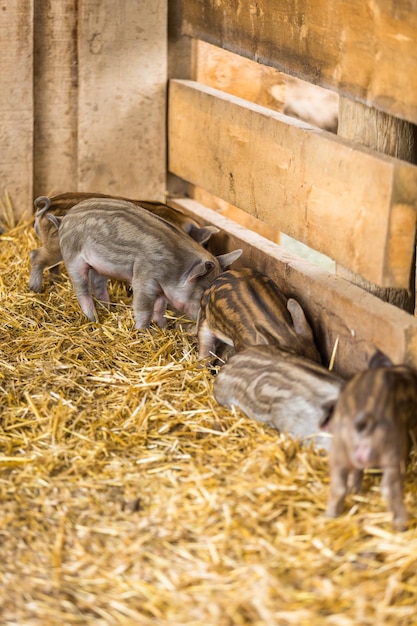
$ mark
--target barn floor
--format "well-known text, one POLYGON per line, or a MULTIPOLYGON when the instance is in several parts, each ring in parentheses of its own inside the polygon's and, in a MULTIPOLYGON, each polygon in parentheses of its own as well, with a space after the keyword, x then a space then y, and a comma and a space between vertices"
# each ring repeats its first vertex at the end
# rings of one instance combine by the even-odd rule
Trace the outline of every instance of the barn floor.
MULTIPOLYGON (((67 280, 34 294, 27 290, 29 250, 39 245, 32 227, 23 224, 1 235, 0 395, 1 401, 0 444, 0 622, 9 626, 82 625, 252 625, 285 626, 416 625, 417 590, 417 528, 415 520, 405 534, 393 533, 379 490, 379 476, 367 476, 363 495, 348 500, 346 514, 334 521, 323 517, 328 487, 327 458, 237 413, 218 407, 211 393, 212 376, 197 363, 194 338, 171 320, 167 330, 133 331, 129 294, 124 286, 113 285, 111 295, 116 304, 110 312, 100 309, 101 324, 85 323, 67 280)), ((406 482, 408 508, 417 515, 417 462, 413 455, 406 482)))

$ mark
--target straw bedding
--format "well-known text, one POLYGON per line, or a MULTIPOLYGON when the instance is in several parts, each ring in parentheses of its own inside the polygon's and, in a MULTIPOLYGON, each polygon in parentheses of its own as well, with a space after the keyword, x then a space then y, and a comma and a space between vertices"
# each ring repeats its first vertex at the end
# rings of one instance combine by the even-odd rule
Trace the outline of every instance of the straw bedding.
MULTIPOLYGON (((66 277, 37 296, 27 290, 29 250, 39 245, 31 225, 20 224, 1 235, 0 395, 1 401, 0 446, 0 623, 10 625, 209 625, 328 626, 417 624, 417 530, 414 523, 406 533, 392 533, 389 514, 379 493, 379 475, 367 475, 363 495, 348 499, 346 514, 334 521, 324 517, 328 486, 327 457, 235 412, 219 407, 212 395, 212 374, 197 363, 195 339, 186 325, 171 318, 167 330, 134 331, 128 288, 113 282, 110 295, 115 304, 110 311, 100 308, 101 324, 86 323, 66 277)), ((406 482, 408 509, 417 513, 416 460, 413 455, 406 482)))

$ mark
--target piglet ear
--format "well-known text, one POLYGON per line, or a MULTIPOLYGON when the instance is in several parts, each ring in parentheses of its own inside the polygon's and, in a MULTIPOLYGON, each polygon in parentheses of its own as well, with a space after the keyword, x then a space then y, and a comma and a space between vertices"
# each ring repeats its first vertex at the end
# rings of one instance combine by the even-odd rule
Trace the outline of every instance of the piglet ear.
POLYGON ((304 311, 300 304, 294 298, 289 298, 287 302, 287 308, 291 316, 293 323, 294 329, 298 335, 307 339, 313 339, 313 334, 310 326, 306 319, 304 311))
POLYGON ((368 367, 371 369, 381 367, 389 367, 393 366, 393 364, 389 357, 379 350, 376 350, 369 362, 369 363, 368 367))
POLYGON ((231 252, 221 255, 217 256, 217 260, 219 261, 220 265, 223 270, 227 269, 232 263, 240 257, 242 253, 242 249, 238 249, 231 252))
POLYGON ((184 275, 185 281, 190 282, 194 281, 198 278, 205 275, 215 268, 215 264, 213 261, 209 261, 202 259, 204 260, 196 261, 184 275))
POLYGON ((261 331, 257 328, 255 328, 255 343, 257 346, 260 345, 268 345, 271 343, 267 333, 261 331))
POLYGON ((209 241, 210 237, 221 231, 217 227, 213 226, 209 226, 199 227, 194 224, 192 222, 186 227, 186 231, 195 241, 201 245, 203 245, 209 241))
POLYGON ((324 403, 322 407, 323 413, 319 421, 319 426, 320 430, 327 432, 331 432, 332 419, 336 403, 336 399, 324 403))

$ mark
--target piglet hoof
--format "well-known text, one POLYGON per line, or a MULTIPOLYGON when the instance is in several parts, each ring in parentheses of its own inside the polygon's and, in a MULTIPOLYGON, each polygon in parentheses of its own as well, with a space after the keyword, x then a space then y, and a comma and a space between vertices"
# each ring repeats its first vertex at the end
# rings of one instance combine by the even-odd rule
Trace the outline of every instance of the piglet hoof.
POLYGON ((41 293, 42 289, 42 281, 40 282, 34 279, 31 279, 28 284, 28 286, 29 290, 35 293, 41 293))
POLYGON ((150 328, 150 321, 146 322, 147 321, 137 320, 134 326, 135 330, 146 330, 150 328))
POLYGON ((326 516, 333 519, 338 517, 342 514, 343 510, 343 502, 335 502, 337 503, 329 502, 326 511, 326 516))
POLYGON ((394 530, 401 532, 406 531, 408 528, 409 516, 406 514, 401 514, 403 515, 394 516, 393 521, 393 526, 394 530))

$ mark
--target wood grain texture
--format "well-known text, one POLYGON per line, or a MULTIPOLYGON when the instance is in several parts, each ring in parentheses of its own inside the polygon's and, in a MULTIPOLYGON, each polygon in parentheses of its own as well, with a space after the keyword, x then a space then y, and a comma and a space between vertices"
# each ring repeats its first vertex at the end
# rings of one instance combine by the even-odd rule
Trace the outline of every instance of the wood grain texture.
POLYGON ((22 3, 11 0, 3 0, 0 9, 1 22, 0 33, 0 75, 1 79, 0 100, 0 193, 7 191, 14 207, 16 218, 20 218, 25 214, 29 217, 32 205, 33 134, 33 0, 22 3))
POLYGON ((337 2, 333 0, 300 0, 295 3, 291 1, 259 0, 255 2, 244 2, 220 0, 182 0, 183 32, 314 83, 338 91, 341 95, 350 96, 395 116, 417 123, 417 13, 415 3, 408 0, 353 0, 349 2, 337 2))
MULTIPOLYGON (((346 98, 340 98, 339 105, 339 114, 338 135, 353 142, 415 164, 417 163, 417 126, 357 102, 352 101, 346 98)), ((410 283, 407 289, 385 289, 366 281, 340 266, 337 267, 337 273, 382 299, 414 314, 415 306, 415 292, 416 268, 414 259, 410 279, 410 283)), ((390 256, 394 264, 397 259, 401 260, 403 254, 401 237, 397 237, 391 240, 391 245, 387 250, 386 254, 390 256)))
POLYGON ((34 163, 34 197, 41 195, 51 195, 77 187, 77 93, 78 71, 77 44, 78 0, 68 0, 52 3, 48 0, 37 0, 35 7, 35 40, 34 89, 35 114, 34 131, 35 156, 34 163))
POLYGON ((339 339, 335 362, 335 370, 344 376, 349 376, 366 367, 369 358, 377 347, 388 355, 396 363, 406 363, 417 368, 417 319, 394 306, 384 302, 363 290, 286 251, 282 248, 210 209, 188 198, 172 201, 173 206, 180 208, 202 223, 214 224, 223 231, 210 239, 211 249, 216 255, 238 247, 243 249, 243 255, 232 267, 253 267, 271 276, 285 293, 298 299, 302 305, 312 326, 322 354, 324 365, 328 365, 335 342, 339 339))
POLYGON ((416 222, 417 168, 405 162, 354 145, 329 133, 311 127, 304 123, 213 89, 188 81, 171 81, 169 101, 169 169, 173 173, 227 201, 331 258, 367 280, 385 287, 408 287, 413 254, 416 222))
POLYGON ((165 153, 166 137, 165 130, 167 63, 167 2, 163 0, 148 2, 132 0, 86 0, 79 4, 79 85, 78 168, 79 190, 87 191, 97 190, 132 197, 148 198, 162 201, 165 197, 165 153))

